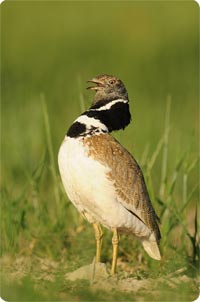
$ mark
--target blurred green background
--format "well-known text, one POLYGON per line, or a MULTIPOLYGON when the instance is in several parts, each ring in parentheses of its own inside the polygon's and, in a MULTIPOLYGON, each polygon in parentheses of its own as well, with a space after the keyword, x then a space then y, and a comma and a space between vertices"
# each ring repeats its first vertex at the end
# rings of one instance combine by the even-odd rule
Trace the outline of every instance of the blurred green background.
MULTIPOLYGON (((2 129, 1 139, 2 151, 1 162, 2 222, 3 243, 2 254, 16 255, 23 250, 24 255, 31 241, 35 243, 30 253, 37 253, 43 257, 66 257, 66 261, 76 253, 84 260, 76 259, 75 263, 84 264, 89 262, 94 252, 94 244, 92 230, 82 221, 65 196, 58 174, 57 161, 58 150, 67 129, 76 117, 86 108, 90 106, 93 94, 86 90, 86 81, 99 74, 107 73, 119 77, 125 84, 129 94, 132 116, 132 122, 127 129, 116 134, 121 143, 126 146, 141 164, 147 179, 148 186, 152 186, 151 195, 158 214, 162 213, 163 202, 155 203, 159 196, 162 175, 163 157, 163 144, 156 155, 158 143, 163 136, 165 129, 167 99, 171 100, 169 124, 170 128, 167 146, 166 176, 164 180, 165 190, 163 201, 170 197, 170 202, 175 202, 178 210, 183 204, 184 194, 193 193, 187 204, 187 212, 184 217, 189 232, 194 232, 194 211, 197 198, 198 173, 196 164, 198 160, 198 55, 198 4, 192 1, 179 2, 175 1, 123 1, 6 1, 1 5, 2 39, 2 107, 1 111, 2 129), (148 163, 154 154, 156 159, 149 177, 148 163), (84 243, 89 238, 87 253, 81 254, 84 243), (83 232, 72 233, 80 225, 84 228, 83 232), (186 178, 187 186, 183 185, 186 178)), ((179 241, 179 232, 170 236, 173 244, 177 249, 176 242, 180 243, 179 248, 187 257, 191 255, 191 242, 186 240, 184 249, 179 241)), ((163 230, 165 247, 169 248, 166 235, 169 230, 163 230)), ((161 224, 169 223, 171 216, 167 213, 161 224)), ((124 239, 122 245, 126 250, 128 242, 124 239)), ((135 253, 129 249, 131 258, 135 253)), ((108 257, 104 250, 104 258, 108 257)), ((140 245, 137 251, 141 252, 140 245)))

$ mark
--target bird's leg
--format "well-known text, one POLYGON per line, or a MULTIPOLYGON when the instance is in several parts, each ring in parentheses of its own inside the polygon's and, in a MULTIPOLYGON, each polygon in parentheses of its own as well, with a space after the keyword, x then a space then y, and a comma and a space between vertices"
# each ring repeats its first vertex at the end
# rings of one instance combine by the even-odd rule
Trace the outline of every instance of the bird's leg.
POLYGON ((117 228, 114 228, 113 233, 112 241, 113 249, 112 266, 111 271, 111 275, 115 275, 116 271, 117 258, 118 252, 118 250, 119 237, 118 233, 117 228))
POLYGON ((101 250, 102 242, 103 234, 100 224, 96 223, 94 223, 93 226, 95 234, 96 244, 96 263, 100 262, 101 250))

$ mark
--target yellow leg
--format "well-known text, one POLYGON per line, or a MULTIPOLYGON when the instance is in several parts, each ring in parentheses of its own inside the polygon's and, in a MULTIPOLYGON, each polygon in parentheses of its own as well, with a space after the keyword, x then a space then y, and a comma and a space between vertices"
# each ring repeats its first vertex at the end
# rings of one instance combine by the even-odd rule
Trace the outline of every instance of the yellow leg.
POLYGON ((102 243, 103 233, 101 227, 98 223, 94 223, 93 226, 95 234, 96 244, 96 263, 100 262, 101 250, 102 243))
POLYGON ((117 260, 118 250, 119 237, 118 233, 117 228, 114 228, 113 233, 112 241, 113 249, 113 255, 112 262, 111 275, 115 275, 116 271, 117 260))

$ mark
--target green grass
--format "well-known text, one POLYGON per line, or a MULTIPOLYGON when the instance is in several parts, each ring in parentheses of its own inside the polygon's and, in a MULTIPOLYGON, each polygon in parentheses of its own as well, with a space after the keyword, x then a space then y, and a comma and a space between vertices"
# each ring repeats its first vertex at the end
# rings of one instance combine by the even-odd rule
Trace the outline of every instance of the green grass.
MULTIPOLYGON (((199 242, 197 216, 199 155, 198 150, 198 21, 197 5, 193 2, 87 2, 12 2, 2 4, 2 96, 1 123, 2 127, 1 146, 1 225, 2 297, 8 301, 71 301, 78 301, 193 301, 198 294, 196 280, 199 270, 199 242), (153 204, 161 220, 161 247, 163 258, 161 262, 156 262, 147 256, 138 242, 130 236, 121 235, 119 255, 119 278, 124 278, 124 272, 140 280, 155 280, 155 285, 152 291, 142 290, 136 293, 131 293, 114 290, 107 294, 103 289, 94 291, 86 281, 68 282, 64 277, 66 273, 92 262, 95 251, 93 228, 83 220, 67 198, 60 180, 57 164, 57 156, 58 150, 67 129, 76 117, 91 104, 92 95, 85 90, 87 80, 100 73, 114 74, 122 78, 128 90, 133 121, 126 130, 113 133, 117 138, 135 157, 142 167, 153 204), (182 277, 188 278, 189 282, 172 286, 168 284, 171 277, 184 267, 184 271, 177 276, 177 280, 182 277), (162 278, 166 278, 163 283, 159 283, 162 278)), ((103 242, 102 259, 110 269, 111 257, 111 233, 104 229, 105 237, 103 242)))

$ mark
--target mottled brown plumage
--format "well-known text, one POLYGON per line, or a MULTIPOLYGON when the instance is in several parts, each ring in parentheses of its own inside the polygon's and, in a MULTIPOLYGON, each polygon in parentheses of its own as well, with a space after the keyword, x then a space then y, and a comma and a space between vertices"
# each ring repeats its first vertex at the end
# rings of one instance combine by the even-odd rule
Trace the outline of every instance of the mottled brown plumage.
POLYGON ((96 160, 110 168, 110 171, 107 177, 114 182, 116 192, 119 197, 120 201, 125 208, 129 210, 132 214, 137 216, 148 228, 154 232, 157 241, 161 239, 159 228, 157 224, 158 218, 152 206, 141 169, 131 154, 114 138, 108 134, 102 134, 97 136, 89 137, 84 138, 84 143, 89 146, 89 151, 88 155, 92 157, 96 160))

